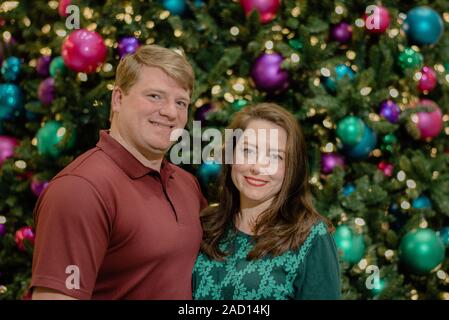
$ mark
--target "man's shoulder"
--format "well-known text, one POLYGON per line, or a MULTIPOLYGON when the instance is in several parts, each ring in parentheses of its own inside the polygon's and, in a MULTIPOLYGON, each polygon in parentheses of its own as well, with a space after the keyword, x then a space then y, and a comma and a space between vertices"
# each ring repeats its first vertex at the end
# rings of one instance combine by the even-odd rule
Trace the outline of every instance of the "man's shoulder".
POLYGON ((93 147, 76 158, 70 163, 53 178, 53 180, 66 176, 75 176, 83 178, 91 182, 110 176, 119 172, 118 167, 110 157, 98 147, 93 147))

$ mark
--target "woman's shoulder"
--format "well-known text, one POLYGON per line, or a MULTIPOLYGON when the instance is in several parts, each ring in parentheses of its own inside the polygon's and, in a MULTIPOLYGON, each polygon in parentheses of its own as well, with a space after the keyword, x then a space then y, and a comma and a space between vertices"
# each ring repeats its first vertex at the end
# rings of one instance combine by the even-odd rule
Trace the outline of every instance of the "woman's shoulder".
POLYGON ((320 251, 327 250, 329 249, 334 250, 335 244, 332 235, 329 230, 328 224, 324 220, 319 220, 311 227, 308 235, 302 245, 298 248, 297 253, 302 259, 306 259, 310 254, 312 250, 314 254, 320 255, 320 251))

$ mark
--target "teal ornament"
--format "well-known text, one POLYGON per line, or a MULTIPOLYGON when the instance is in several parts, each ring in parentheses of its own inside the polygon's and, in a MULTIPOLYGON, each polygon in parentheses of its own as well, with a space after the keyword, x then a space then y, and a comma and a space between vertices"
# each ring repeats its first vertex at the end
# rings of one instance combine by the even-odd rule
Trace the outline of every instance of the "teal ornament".
POLYGON ((432 204, 430 199, 426 196, 424 195, 420 195, 418 198, 414 199, 412 203, 412 207, 416 209, 430 209, 432 208, 432 204))
POLYGON ((349 157, 357 160, 360 159, 364 159, 369 156, 370 152, 374 150, 377 144, 377 135, 369 126, 365 126, 364 134, 360 142, 352 148, 345 148, 346 153, 349 157))
POLYGON ((248 104, 248 101, 244 99, 238 99, 232 103, 232 109, 235 111, 239 111, 248 104))
POLYGON ((447 226, 445 227, 443 227, 438 233, 439 236, 445 246, 445 247, 449 247, 449 227, 447 226))
POLYGON ((200 182, 203 187, 207 187, 207 185, 211 182, 215 181, 218 177, 221 171, 221 164, 218 163, 213 161, 207 161, 200 165, 200 166, 197 171, 197 175, 200 182))
POLYGON ((0 120, 9 120, 16 116, 20 114, 22 109, 23 103, 23 97, 21 89, 17 85, 10 83, 4 83, 0 85, 0 120))
POLYGON ((399 255, 400 259, 413 273, 420 274, 426 274, 433 270, 444 261, 445 253, 445 247, 443 242, 434 230, 427 228, 416 229, 409 232, 402 238, 399 248, 399 255))
POLYGON ((58 57, 53 58, 50 64, 50 66, 49 68, 51 77, 55 78, 58 74, 62 76, 66 74, 67 69, 64 63, 62 56, 58 56, 58 57))
POLYGON ((414 8, 407 13, 407 17, 403 24, 403 28, 411 42, 416 43, 422 45, 426 45, 435 44, 439 40, 442 35, 444 30, 444 26, 443 21, 441 17, 438 12, 429 7, 424 6, 420 6, 414 8))
POLYGON ((341 225, 336 228, 333 237, 336 243, 337 248, 342 252, 342 260, 348 263, 352 264, 356 264, 361 260, 365 253, 365 244, 364 240, 363 235, 355 233, 349 226, 345 225, 341 225))
POLYGON ((3 63, 1 68, 1 72, 3 76, 3 78, 7 81, 16 81, 18 78, 20 74, 21 63, 19 58, 15 57, 16 56, 11 56, 6 59, 3 63))
POLYGON ((385 279, 384 278, 380 278, 378 281, 374 280, 373 283, 374 287, 371 289, 370 290, 371 295, 374 297, 376 297, 380 295, 384 290, 387 285, 387 283, 385 279))
POLYGON ((344 196, 348 196, 354 192, 356 188, 355 187, 353 184, 348 184, 344 186, 343 190, 343 194, 344 196))
POLYGON ((50 157, 55 158, 61 155, 61 153, 71 148, 75 142, 75 138, 74 134, 69 133, 67 129, 63 127, 62 122, 52 120, 47 122, 44 126, 39 129, 36 136, 37 140, 37 147, 39 154, 46 157, 50 157), (65 142, 63 145, 63 141, 65 142))
POLYGON ((339 138, 344 145, 350 147, 354 146, 360 142, 363 138, 365 129, 365 125, 362 119, 358 117, 354 116, 347 116, 340 120, 337 125, 336 133, 339 138))
POLYGON ((184 14, 187 8, 186 0, 162 0, 163 7, 167 10, 170 11, 171 14, 180 16, 184 14))
POLYGON ((332 92, 335 92, 337 87, 337 82, 345 78, 349 78, 351 81, 355 79, 355 73, 351 68, 344 64, 340 64, 335 67, 335 76, 326 77, 324 80, 324 86, 329 90, 332 92))

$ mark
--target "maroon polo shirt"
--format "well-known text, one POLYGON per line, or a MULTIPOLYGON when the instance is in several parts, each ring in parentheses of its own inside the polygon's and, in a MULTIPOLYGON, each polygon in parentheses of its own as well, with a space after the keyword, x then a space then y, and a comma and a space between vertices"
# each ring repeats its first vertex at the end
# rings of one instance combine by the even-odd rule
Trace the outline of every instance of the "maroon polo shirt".
POLYGON ((81 299, 191 299, 191 272, 203 237, 198 212, 207 205, 194 176, 167 161, 163 161, 160 173, 143 165, 105 131, 101 131, 97 146, 81 155, 54 177, 37 202, 34 213, 36 232, 36 238, 33 260, 31 287, 42 287, 54 289, 64 294, 81 299))

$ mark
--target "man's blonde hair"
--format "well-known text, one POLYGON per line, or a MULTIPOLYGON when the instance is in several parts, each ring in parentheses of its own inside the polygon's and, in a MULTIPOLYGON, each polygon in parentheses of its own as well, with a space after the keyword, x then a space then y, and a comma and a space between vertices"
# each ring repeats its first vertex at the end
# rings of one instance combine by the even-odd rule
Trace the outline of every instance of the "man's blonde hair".
MULTIPOLYGON (((130 88, 138 81, 138 78, 143 66, 160 68, 168 75, 181 85, 180 86, 189 91, 191 97, 194 89, 195 78, 193 68, 184 55, 173 50, 156 45, 142 45, 137 49, 135 53, 125 56, 119 63, 116 70, 115 85, 121 89, 125 95, 129 93, 130 88)), ((113 113, 111 107, 110 121, 112 118, 113 113)))

